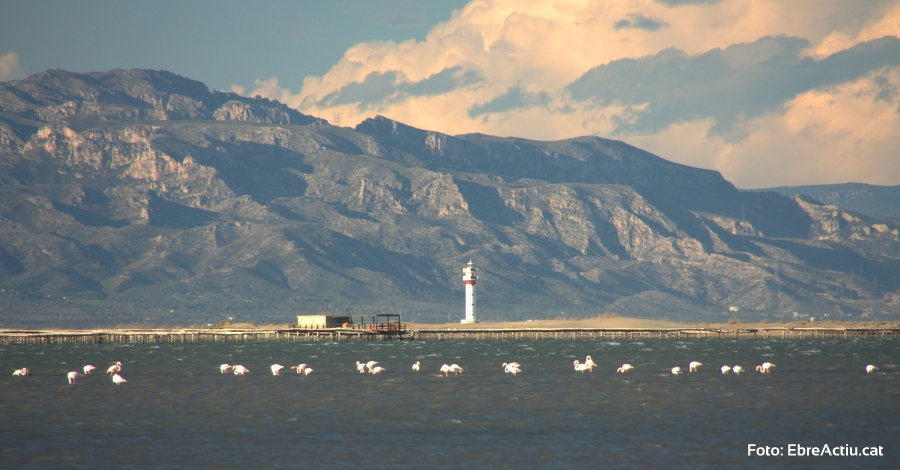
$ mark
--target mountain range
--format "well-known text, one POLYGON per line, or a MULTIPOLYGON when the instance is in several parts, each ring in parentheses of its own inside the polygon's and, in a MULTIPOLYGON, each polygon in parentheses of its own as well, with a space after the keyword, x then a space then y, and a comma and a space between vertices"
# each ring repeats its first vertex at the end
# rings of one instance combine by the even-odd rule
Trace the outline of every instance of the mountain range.
POLYGON ((793 198, 801 194, 811 197, 826 204, 833 205, 878 218, 885 218, 900 219, 900 186, 883 186, 860 183, 845 183, 841 184, 795 186, 786 186, 755 190, 753 191, 773 191, 793 198))
POLYGON ((789 197, 775 191, 741 191, 716 172, 676 164, 620 141, 588 136, 550 142, 472 134, 454 136, 415 128, 379 115, 347 129, 301 113, 275 101, 210 90, 201 83, 160 70, 118 70, 84 74, 49 69, 19 81, 0 82, 0 327, 90 326, 124 324, 207 324, 232 316, 236 321, 289 322, 293 315, 312 312, 401 313, 407 321, 436 322, 462 318, 462 269, 470 259, 479 268, 478 315, 482 321, 536 318, 580 318, 613 313, 637 317, 700 321, 781 319, 810 316, 834 319, 897 319, 900 301, 900 222, 874 217, 804 195, 789 197))

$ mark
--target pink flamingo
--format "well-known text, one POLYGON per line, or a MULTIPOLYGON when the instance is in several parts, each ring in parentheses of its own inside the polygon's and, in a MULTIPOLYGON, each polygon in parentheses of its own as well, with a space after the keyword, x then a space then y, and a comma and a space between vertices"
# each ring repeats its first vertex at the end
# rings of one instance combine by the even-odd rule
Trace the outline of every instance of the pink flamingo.
POLYGON ((589 368, 587 364, 583 364, 579 363, 577 359, 575 360, 574 361, 574 366, 575 370, 581 372, 583 375, 584 370, 586 370, 589 368))
POLYGON ((91 371, 95 369, 96 369, 96 367, 92 365, 87 365, 83 367, 84 375, 90 375, 91 371))
POLYGON ((122 363, 121 362, 117 362, 117 363, 109 367, 107 371, 107 374, 111 376, 115 374, 120 371, 121 371, 122 367, 122 363))
POLYGON ((271 366, 271 370, 273 374, 273 375, 277 376, 280 375, 280 370, 284 368, 284 366, 279 364, 274 364, 271 366))
POLYGON ((71 371, 73 372, 68 372, 67 376, 68 378, 69 384, 77 384, 77 376, 78 376, 83 374, 80 374, 76 371, 71 371))

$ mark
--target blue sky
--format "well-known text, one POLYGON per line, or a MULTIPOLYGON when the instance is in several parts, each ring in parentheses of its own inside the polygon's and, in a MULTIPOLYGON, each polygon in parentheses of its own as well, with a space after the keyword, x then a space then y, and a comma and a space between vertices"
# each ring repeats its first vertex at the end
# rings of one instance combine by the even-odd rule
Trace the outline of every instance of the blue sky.
POLYGON ((298 87, 306 76, 324 74, 339 60, 347 48, 362 41, 422 39, 435 23, 448 19, 452 11, 466 5, 462 0, 421 1, 401 0, 268 1, 260 2, 232 1, 185 1, 155 0, 146 2, 95 0, 63 1, 29 0, 5 3, 0 9, 0 55, 16 51, 22 74, 57 67, 78 72, 136 68, 164 69, 205 83, 214 89, 227 89, 234 84, 252 85, 256 78, 278 76, 284 85, 298 87))
POLYGON ((418 127, 453 134, 474 132, 548 140, 594 135, 622 140, 676 162, 717 170, 741 188, 851 182, 900 185, 900 71, 900 0, 618 0, 481 0, 429 2, 404 0, 259 2, 203 1, 184 2, 10 2, 0 8, 0 80, 11 80, 54 66, 79 72, 134 68, 165 69, 206 83, 209 87, 276 99, 305 112, 350 126, 378 114, 418 127))

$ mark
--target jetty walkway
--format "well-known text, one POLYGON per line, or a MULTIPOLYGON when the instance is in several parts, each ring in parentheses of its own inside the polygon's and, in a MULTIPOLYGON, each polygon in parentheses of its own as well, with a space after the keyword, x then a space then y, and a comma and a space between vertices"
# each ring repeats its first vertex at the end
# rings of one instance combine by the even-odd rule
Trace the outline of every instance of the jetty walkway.
POLYGON ((388 329, 370 325, 366 328, 286 328, 264 329, 229 329, 217 328, 56 330, 0 330, 0 344, 88 344, 220 342, 279 341, 379 341, 404 340, 436 341, 468 339, 476 340, 613 339, 637 340, 643 339, 772 338, 900 338, 900 328, 846 327, 689 328, 424 328, 408 329, 406 325, 394 323, 388 329))

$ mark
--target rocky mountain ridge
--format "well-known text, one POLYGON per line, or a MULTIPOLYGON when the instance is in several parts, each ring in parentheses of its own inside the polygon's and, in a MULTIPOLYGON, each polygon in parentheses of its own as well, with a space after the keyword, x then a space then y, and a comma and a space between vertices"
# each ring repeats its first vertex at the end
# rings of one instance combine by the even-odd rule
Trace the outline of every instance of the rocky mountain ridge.
POLYGON ((752 190, 762 192, 770 191, 785 195, 792 198, 802 194, 827 204, 834 205, 876 218, 885 218, 900 219, 900 186, 882 186, 858 183, 776 187, 775 188, 752 190))
POLYGON ((589 137, 546 142, 472 134, 453 136, 417 129, 380 116, 362 122, 354 129, 332 126, 273 101, 208 91, 202 84, 164 72, 137 70, 84 74, 50 70, 19 81, 0 83, 0 326, 57 323, 83 325, 136 322, 205 323, 236 315, 243 319, 284 322, 297 312, 402 312, 411 321, 442 321, 459 318, 462 304, 461 267, 471 258, 481 269, 479 315, 486 320, 593 316, 610 312, 639 317, 721 321, 724 315, 779 319, 796 312, 833 318, 888 317, 897 313, 900 241, 897 224, 803 198, 739 191, 716 172, 681 166, 618 141, 589 137))

